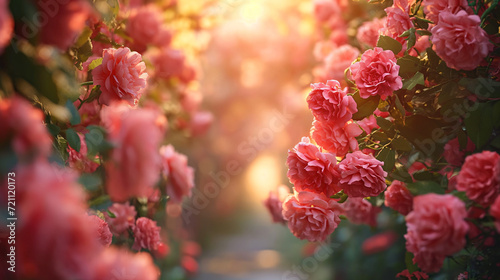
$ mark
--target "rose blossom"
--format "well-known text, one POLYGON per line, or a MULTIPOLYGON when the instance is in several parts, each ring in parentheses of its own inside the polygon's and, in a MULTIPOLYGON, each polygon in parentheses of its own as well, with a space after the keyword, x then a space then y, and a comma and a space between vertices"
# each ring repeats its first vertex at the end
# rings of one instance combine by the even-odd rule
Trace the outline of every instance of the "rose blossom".
POLYGON ((126 250, 113 247, 105 249, 102 253, 96 260, 94 270, 94 276, 88 279, 95 280, 158 280, 160 272, 158 268, 156 267, 150 254, 145 252, 133 253, 126 250))
POLYGON ((359 54, 359 50, 351 45, 346 44, 339 47, 334 48, 331 52, 325 59, 325 69, 328 80, 335 80, 340 81, 345 84, 345 77, 345 70, 350 66, 352 62, 358 58, 359 54))
POLYGON ((380 19, 375 17, 372 21, 365 22, 358 28, 356 37, 360 45, 365 46, 369 48, 372 48, 376 46, 382 29, 385 26, 387 18, 385 17, 380 19))
POLYGON ((79 152, 78 152, 68 145, 67 149, 68 153, 68 161, 69 167, 84 173, 91 173, 95 171, 99 166, 99 164, 93 161, 87 157, 88 150, 86 142, 84 137, 82 133, 77 133, 80 139, 81 146, 79 152))
POLYGON ((489 40, 486 31, 480 27, 481 20, 479 16, 475 15, 469 15, 466 11, 460 10, 456 15, 446 11, 439 14, 439 23, 430 29, 432 33, 431 40, 433 44, 433 49, 439 57, 445 61, 448 67, 458 70, 473 70, 480 64, 493 48, 493 44, 489 40))
POLYGON ((347 89, 342 89, 339 82, 335 80, 329 80, 326 84, 322 83, 316 83, 311 85, 312 89, 307 98, 307 101, 309 108, 316 119, 323 122, 327 122, 331 124, 335 127, 343 127, 347 121, 351 119, 353 114, 357 112, 357 106, 352 96, 347 95, 347 89))
POLYGON ((394 180, 390 186, 386 189, 385 194, 385 205, 404 215, 406 215, 412 211, 413 207, 413 197, 410 192, 406 187, 405 183, 395 180, 394 180))
POLYGON ((12 37, 14 29, 14 21, 8 7, 9 1, 7 0, 0 0, 0 54, 2 54, 4 50, 4 49, 9 43, 12 37))
POLYGON ((363 254, 368 255, 369 255, 384 251, 391 247, 391 246, 397 239, 398 235, 393 231, 388 231, 386 232, 380 233, 368 238, 364 241, 363 240, 362 248, 363 254))
POLYGON ((461 250, 465 245, 465 235, 469 228, 465 220, 467 213, 464 202, 452 195, 440 195, 431 193, 429 194, 421 195, 414 198, 413 207, 413 211, 406 216, 407 232, 405 236, 406 242, 406 249, 414 254, 413 262, 417 264, 425 272, 435 272, 439 271, 446 256, 451 255, 461 250))
POLYGON ((175 151, 172 145, 160 147, 160 152, 162 164, 162 173, 167 179, 166 191, 173 202, 181 203, 184 196, 190 197, 194 186, 194 171, 192 167, 188 166, 187 158, 186 156, 175 151))
POLYGON ((14 97, 6 99, 0 99, 0 129, 0 142, 7 141, 11 141, 12 148, 18 157, 25 158, 32 156, 47 157, 50 155, 52 147, 52 138, 43 123, 44 119, 44 115, 42 111, 33 107, 29 102, 16 95, 14 97))
POLYGON ((123 203, 125 204, 113 203, 107 210, 114 215, 113 219, 108 213, 109 212, 104 212, 105 219, 109 226, 114 235, 119 235, 125 232, 135 224, 135 218, 137 214, 134 207, 129 205, 129 202, 123 203))
POLYGON ((199 111, 192 114, 190 120, 189 126, 191 134, 194 137, 203 135, 208 131, 212 124, 213 123, 214 117, 212 113, 207 111, 199 111))
POLYGON ((353 78, 359 90, 360 96, 365 99, 371 96, 379 95, 384 100, 393 94, 393 92, 402 88, 402 80, 399 74, 399 70, 400 66, 395 63, 397 61, 393 52, 388 50, 384 51, 382 48, 376 47, 372 50, 368 50, 361 56, 361 60, 351 65, 350 70, 353 78))
POLYGON ((288 151, 288 155, 286 163, 289 169, 287 175, 290 181, 294 186, 297 191, 312 191, 326 194, 324 195, 330 196, 340 191, 337 186, 338 176, 339 176, 335 168, 337 161, 334 154, 330 153, 322 153, 317 146, 311 143, 308 137, 303 137, 301 141, 293 149, 288 151))
POLYGON ((105 127, 108 131, 108 140, 116 146, 111 152, 109 160, 106 161, 104 165, 106 172, 106 187, 111 200, 118 202, 127 200, 131 197, 148 197, 151 193, 155 184, 159 179, 161 164, 158 152, 158 148, 164 134, 166 121, 164 117, 154 110, 142 108, 134 109, 130 109, 127 105, 121 104, 103 108, 101 112, 101 118, 105 127))
POLYGON ((316 20, 320 22, 324 22, 328 21, 331 17, 335 17, 341 14, 340 7, 335 0, 314 0, 314 13, 316 20))
POLYGON ((498 232, 500 232, 500 196, 498 196, 495 200, 493 204, 491 206, 489 211, 490 215, 494 217, 495 219, 495 226, 498 232))
MULTIPOLYGON (((424 280, 429 279, 429 277, 426 273, 419 271, 414 271, 414 272, 410 274, 408 269, 406 269, 396 275, 396 277, 400 277, 401 279, 405 276, 407 280, 413 280, 415 279, 420 280, 424 280)), ((456 279, 459 280, 461 279, 456 279)))
POLYGON ((373 129, 375 129, 379 128, 377 121, 374 115, 370 115, 370 116, 365 118, 361 120, 356 122, 367 134, 369 134, 371 133, 373 129))
POLYGON ((343 127, 335 128, 329 124, 314 120, 313 122, 313 126, 311 129, 311 136, 317 144, 329 152, 333 153, 337 156, 342 157, 346 155, 350 151, 355 151, 359 149, 357 141, 355 137, 359 136, 362 132, 358 125, 351 121, 347 122, 343 127))
POLYGON ((140 250, 142 248, 147 249, 151 251, 157 250, 158 246, 161 242, 160 233, 160 227, 158 227, 156 222, 150 219, 143 217, 141 217, 136 220, 136 224, 133 227, 134 238, 134 243, 132 249, 136 250, 140 250))
POLYGON ((500 191, 500 186, 496 176, 495 170, 500 158, 500 155, 494 152, 488 151, 482 151, 484 152, 474 154, 467 157, 458 176, 457 181, 458 183, 456 187, 458 191, 465 191, 468 198, 484 206, 487 206, 493 203, 500 191))
POLYGON ((102 92, 99 98, 101 104, 109 105, 114 101, 126 100, 131 105, 136 105, 141 96, 146 88, 148 76, 146 72, 146 66, 140 54, 136 52, 131 52, 129 48, 124 48, 114 49, 110 48, 104 50, 102 64, 96 67, 93 71, 94 84, 99 85, 102 92))
POLYGON ((291 232, 298 238, 302 240, 306 239, 312 242, 319 241, 323 241, 333 232, 340 222, 339 214, 340 212, 340 205, 334 200, 327 197, 323 194, 303 191, 305 192, 297 192, 293 195, 291 195, 283 202, 283 211, 282 213, 285 220, 288 221, 288 226, 291 232))
POLYGON ((458 137, 451 140, 444 146, 444 150, 443 155, 446 160, 450 165, 455 166, 461 166, 463 163, 465 159, 465 154, 473 152, 475 150, 475 146, 473 142, 468 138, 467 141, 467 145, 465 149, 466 150, 462 150, 461 151, 459 142, 458 137))
POLYGON ((455 14, 462 10, 466 11, 467 13, 472 14, 472 10, 469 6, 467 0, 424 0, 422 3, 423 10, 425 14, 425 18, 431 20, 435 24, 439 24, 439 14, 445 12, 450 12, 453 14, 455 14))
POLYGON ((377 196, 386 189, 385 178, 387 174, 382 167, 384 163, 374 158, 374 156, 370 154, 365 154, 360 151, 355 151, 355 152, 347 154, 345 158, 338 164, 338 170, 340 174, 339 187, 350 197, 364 197, 377 196))
POLYGON ((265 207, 266 207, 271 215, 272 219, 274 223, 285 223, 282 214, 282 205, 284 201, 290 194, 288 187, 284 185, 279 185, 276 190, 269 191, 269 196, 264 202, 265 207))
POLYGON ((156 5, 151 4, 144 6, 132 10, 129 17, 126 29, 127 33, 132 39, 132 49, 142 54, 147 49, 147 45, 156 43, 162 30, 162 25, 163 21, 161 12, 156 5))
POLYGON ((409 15, 409 5, 408 0, 395 0, 392 6, 385 9, 387 16, 384 28, 382 30, 382 34, 383 34, 397 40, 398 41, 403 44, 405 42, 404 38, 399 36, 414 26, 412 21, 409 15))
POLYGON ((175 77, 181 77, 184 71, 185 67, 185 56, 182 51, 169 48, 162 48, 155 52, 151 52, 150 57, 155 70, 154 73, 155 76, 162 79, 169 79, 175 77))
POLYGON ((370 202, 363 198, 355 197, 351 197, 347 199, 344 205, 345 214, 349 221, 355 224, 366 224, 374 228, 377 224, 377 215, 381 212, 381 208, 373 206, 370 202))
POLYGON ((112 241, 112 234, 107 223, 103 220, 95 215, 89 215, 88 218, 90 224, 91 224, 94 231, 96 237, 100 244, 104 246, 109 247, 112 241))
POLYGON ((41 43, 55 46, 63 51, 67 50, 74 42, 85 26, 85 22, 89 17, 92 11, 88 1, 84 0, 75 0, 71 1, 59 1, 59 3, 54 3, 58 8, 48 14, 44 13, 46 1, 36 1, 42 14, 45 15, 45 19, 44 24, 40 26, 40 39, 41 43))

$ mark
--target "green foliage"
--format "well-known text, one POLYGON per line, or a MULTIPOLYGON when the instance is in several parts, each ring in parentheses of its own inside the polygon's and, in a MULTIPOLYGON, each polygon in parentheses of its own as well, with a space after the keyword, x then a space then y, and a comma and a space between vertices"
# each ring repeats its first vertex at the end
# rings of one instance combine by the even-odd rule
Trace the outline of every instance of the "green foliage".
POLYGON ((80 151, 81 146, 81 142, 80 138, 76 132, 72 129, 70 128, 65 131, 67 141, 68 141, 69 146, 78 152, 80 151))
POLYGON ((380 35, 379 39, 377 43, 377 47, 379 47, 385 50, 389 50, 393 52, 394 54, 398 54, 402 49, 402 45, 396 40, 388 36, 380 35))
POLYGON ((366 99, 361 98, 358 92, 353 95, 353 99, 354 99, 357 105, 358 112, 353 115, 353 119, 356 120, 361 120, 373 114, 379 103, 380 97, 378 96, 372 96, 366 99))

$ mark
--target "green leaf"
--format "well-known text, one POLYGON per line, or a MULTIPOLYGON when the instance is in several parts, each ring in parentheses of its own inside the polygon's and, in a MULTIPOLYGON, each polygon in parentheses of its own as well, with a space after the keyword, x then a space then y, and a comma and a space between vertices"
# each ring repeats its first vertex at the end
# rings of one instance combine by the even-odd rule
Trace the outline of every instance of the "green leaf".
POLYGON ((421 36, 429 36, 433 34, 429 31, 427 30, 417 30, 417 34, 421 36))
POLYGON ((412 177, 411 176, 408 172, 406 168, 402 166, 398 166, 400 167, 396 167, 395 171, 389 174, 390 178, 403 182, 408 183, 412 183, 413 181, 412 177))
POLYGON ((376 119, 378 126, 381 127, 382 130, 386 131, 390 131, 392 128, 393 127, 393 123, 390 121, 384 118, 380 117, 377 116, 376 119))
POLYGON ((407 41, 407 48, 408 52, 411 48, 413 48, 416 42, 416 35, 415 28, 411 27, 413 28, 410 28, 410 32, 408 38, 406 39, 407 41))
POLYGON ((89 132, 84 135, 88 150, 88 155, 91 156, 108 151, 114 147, 113 144, 106 140, 105 135, 106 137, 106 130, 99 126, 91 125, 86 127, 89 132))
POLYGON ((76 132, 72 129, 70 128, 66 130, 66 138, 70 147, 79 152, 81 147, 81 142, 80 138, 76 132))
POLYGON ((102 64, 103 58, 99 58, 94 60, 89 64, 88 69, 90 71, 94 69, 98 66, 102 64))
POLYGON ((85 27, 80 35, 76 41, 74 45, 75 48, 79 48, 83 46, 90 38, 91 34, 92 36, 92 31, 89 27, 85 27))
POLYGON ((400 67, 399 72, 399 76, 400 76, 404 79, 410 78, 414 76, 417 71, 419 71, 421 62, 419 59, 410 55, 406 54, 406 55, 402 57, 397 60, 397 63, 400 67))
POLYGON ((93 173, 91 174, 83 174, 79 177, 78 182, 82 185, 89 191, 97 191, 102 184, 102 180, 98 173, 93 173))
POLYGON ((442 176, 436 173, 425 170, 420 170, 413 173, 413 177, 415 180, 422 181, 439 181, 442 176))
POLYGON ((418 266, 413 261, 414 256, 413 253, 407 251, 405 255, 405 263, 409 273, 411 274, 418 270, 418 266))
POLYGON ((391 142, 391 146, 395 149, 404 152, 409 152, 413 150, 413 147, 410 142, 407 141, 404 137, 398 136, 391 142))
POLYGON ((359 94, 360 93, 357 93, 353 95, 353 99, 354 99, 357 105, 358 112, 353 115, 353 119, 356 120, 361 120, 373 114, 379 103, 380 99, 381 98, 377 95, 378 96, 372 96, 366 99, 361 98, 359 94))
POLYGON ((395 55, 399 53, 402 49, 402 45, 396 40, 388 36, 380 35, 377 43, 377 47, 379 47, 385 50, 389 50, 393 52, 395 55))
POLYGON ((445 190, 439 183, 432 181, 419 181, 412 183, 408 183, 407 186, 408 190, 415 196, 431 193, 441 194, 445 194, 445 190))
POLYGON ((488 141, 491 138, 494 126, 493 111, 493 106, 487 103, 479 103, 477 109, 469 113, 469 116, 465 118, 465 125, 467 133, 471 140, 476 144, 477 148, 482 148, 488 141))
POLYGON ((384 162, 384 166, 383 167, 384 171, 388 172, 389 173, 391 172, 395 165, 395 151, 391 149, 388 147, 386 147, 379 152, 376 157, 378 160, 384 162))
POLYGON ((70 122, 71 125, 76 125, 81 123, 81 119, 80 115, 78 111, 74 105, 70 100, 67 100, 65 105, 66 107, 69 111, 71 113, 70 122))
POLYGON ((405 79, 403 83, 403 89, 406 89, 411 90, 417 85, 425 85, 425 79, 424 75, 420 72, 416 72, 414 76, 408 79, 405 79))
POLYGON ((48 130, 54 138, 61 132, 61 129, 56 125, 52 123, 48 123, 50 124, 47 124, 47 128, 48 130))
POLYGON ((108 209, 107 212, 109 217, 112 218, 116 218, 116 215, 108 209))

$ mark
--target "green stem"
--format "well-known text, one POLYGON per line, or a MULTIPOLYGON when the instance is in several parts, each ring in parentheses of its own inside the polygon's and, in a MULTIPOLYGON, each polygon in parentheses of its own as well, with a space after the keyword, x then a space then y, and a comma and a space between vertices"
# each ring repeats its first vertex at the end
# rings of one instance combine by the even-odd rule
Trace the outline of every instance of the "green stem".
POLYGON ((81 83, 80 86, 82 86, 93 85, 93 81, 86 81, 88 82, 81 83))

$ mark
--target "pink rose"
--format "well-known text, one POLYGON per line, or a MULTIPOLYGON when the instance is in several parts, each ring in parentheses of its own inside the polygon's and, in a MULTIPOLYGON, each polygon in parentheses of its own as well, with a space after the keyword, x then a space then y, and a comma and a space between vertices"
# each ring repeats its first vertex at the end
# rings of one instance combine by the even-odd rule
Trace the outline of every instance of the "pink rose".
POLYGON ((184 53, 179 50, 168 48, 163 48, 156 52, 151 53, 151 61, 154 67, 155 71, 155 76, 162 79, 169 79, 175 77, 181 77, 185 68, 185 57, 184 53))
POLYGON ((286 221, 288 221, 288 226, 290 230, 295 236, 301 240, 306 239, 312 242, 326 240, 331 233, 335 230, 340 222, 339 213, 340 205, 334 200, 327 197, 323 193, 303 192, 297 192, 293 195, 291 195, 283 202, 283 216, 286 221))
POLYGON ((127 34, 131 37, 133 41, 131 45, 132 49, 140 53, 146 51, 148 45, 156 43, 161 33, 163 21, 161 12, 155 4, 149 4, 151 5, 142 6, 131 11, 126 28, 127 34))
POLYGON ((117 280, 121 279, 125 280, 158 280, 160 274, 159 269, 156 267, 150 254, 145 252, 135 253, 130 252, 124 249, 119 249, 115 247, 111 247, 105 249, 102 253, 96 260, 94 270, 94 276, 91 278, 86 278, 93 280, 117 280))
POLYGON ((385 17, 380 19, 375 17, 373 20, 365 22, 358 28, 356 37, 361 46, 365 49, 372 48, 376 46, 382 29, 383 29, 386 23, 387 18, 385 17))
POLYGON ((214 119, 214 117, 212 113, 207 111, 198 111, 200 112, 195 112, 191 117, 189 126, 191 133, 191 135, 195 137, 203 135, 208 131, 212 124, 214 119))
POLYGON ((459 70, 473 70, 480 64, 493 48, 493 44, 489 41, 487 33, 480 26, 481 20, 479 16, 475 15, 469 15, 466 11, 460 10, 456 15, 446 11, 439 14, 439 23, 430 29, 432 33, 431 40, 433 44, 433 49, 439 57, 445 61, 448 67, 459 70))
POLYGON ((430 20, 435 24, 439 24, 439 14, 445 12, 450 12, 453 14, 455 14, 462 10, 466 11, 468 14, 472 14, 472 10, 469 6, 467 0, 424 0, 422 3, 423 10, 426 18, 430 20))
POLYGON ((42 111, 33 107, 29 102, 16 95, 8 99, 0 99, 0 119, 2 120, 0 124, 0 143, 11 141, 12 148, 18 157, 23 158, 28 158, 32 156, 47 157, 51 154, 52 146, 52 138, 44 124, 44 115, 42 111))
POLYGON ((148 197, 151 193, 155 184, 159 179, 161 165, 160 158, 157 150, 164 134, 166 121, 164 117, 154 110, 148 109, 131 109, 126 105, 115 105, 103 108, 101 112, 101 118, 105 127, 108 131, 108 140, 116 146, 111 152, 109 160, 106 161, 104 165, 106 172, 106 184, 108 193, 113 201, 124 201, 132 197, 148 197))
POLYGON ((329 80, 326 84, 322 83, 316 83, 311 85, 312 89, 307 98, 307 101, 309 108, 316 119, 323 122, 327 122, 336 127, 342 127, 351 119, 353 114, 357 112, 357 106, 352 96, 347 95, 347 89, 342 89, 339 82, 335 80, 329 80))
POLYGON ((160 233, 161 228, 157 226, 157 222, 145 217, 141 217, 136 220, 136 224, 133 227, 134 239, 134 243, 132 247, 133 250, 139 250, 142 248, 152 251, 158 250, 158 246, 161 242, 160 233))
POLYGON ((186 156, 175 151, 172 145, 160 147, 160 152, 162 164, 162 173, 167 179, 166 192, 172 201, 178 203, 182 202, 184 196, 190 197, 192 193, 192 189, 194 188, 194 169, 188 166, 188 161, 186 156))
POLYGON ((495 200, 493 204, 491 206, 489 211, 490 215, 494 217, 495 219, 495 226, 498 232, 500 232, 500 196, 498 196, 495 200))
MULTIPOLYGON (((420 280, 424 280, 429 279, 429 277, 426 273, 419 271, 414 271, 414 272, 410 274, 408 269, 405 270, 397 274, 396 277, 400 277, 397 279, 403 279, 403 277, 407 277, 405 279, 409 280, 413 280, 415 279, 420 280)), ((459 278, 458 280, 460 280, 459 278)))
POLYGON ((109 247, 112 241, 112 234, 109 228, 107 223, 103 220, 95 215, 89 215, 88 217, 89 223, 90 223, 92 227, 96 237, 100 244, 106 247, 109 247))
POLYGON ((467 144, 465 150, 461 150, 458 138, 455 138, 451 140, 444 146, 444 150, 443 155, 446 160, 450 165, 455 166, 461 166, 463 163, 465 159, 465 154, 473 152, 475 149, 475 145, 468 137, 467 144))
POLYGON ((287 175, 290 181, 294 186, 297 191, 311 191, 324 194, 330 196, 341 190, 336 186, 339 176, 335 168, 337 161, 334 154, 330 153, 321 153, 317 146, 311 143, 308 137, 303 137, 301 142, 298 143, 293 149, 288 151, 287 163, 288 169, 287 175))
POLYGON ((358 58, 359 54, 359 50, 351 45, 346 44, 339 47, 334 48, 331 52, 325 59, 325 67, 327 78, 330 80, 336 80, 345 83, 344 75, 345 71, 351 64, 354 61, 358 58))
POLYGON ((362 248, 363 254, 368 255, 369 255, 384 251, 391 247, 393 243, 397 240, 398 236, 394 231, 388 231, 386 232, 380 233, 368 238, 364 242, 363 240, 362 248))
POLYGON ((314 0, 314 13, 316 20, 320 22, 324 22, 328 21, 331 17, 336 17, 340 15, 341 15, 340 7, 336 1, 334 0, 314 0))
POLYGON ((5 47, 9 44, 13 34, 14 28, 14 21, 9 9, 8 4, 9 6, 9 1, 7 0, 0 0, 0 54, 2 54, 4 50, 5 47))
POLYGON ((71 168, 78 171, 85 173, 91 173, 95 171, 100 165, 89 158, 87 156, 88 151, 86 142, 82 133, 77 133, 80 139, 81 147, 79 153, 68 145, 67 149, 68 153, 68 163, 71 168))
POLYGON ((465 245, 465 237, 469 227, 464 219, 467 217, 467 213, 464 202, 452 195, 440 195, 431 193, 429 194, 421 195, 414 198, 413 211, 406 216, 407 232, 405 236, 406 242, 406 249, 414 254, 413 262, 417 264, 425 272, 435 272, 439 271, 446 256, 451 255, 461 250, 465 245))
POLYGON ((135 223, 135 218, 137 214, 134 207, 129 205, 129 202, 123 204, 115 203, 111 205, 107 210, 112 213, 114 217, 111 217, 108 212, 104 212, 105 219, 114 235, 119 235, 123 233, 126 233, 128 229, 132 227, 135 223))
POLYGON ((36 1, 42 14, 45 15, 45 24, 40 26, 40 39, 41 43, 55 46, 56 47, 63 51, 67 50, 75 41, 77 37, 83 29, 87 20, 92 12, 91 8, 87 0, 74 0, 72 1, 60 1, 54 4, 59 8, 51 12, 52 14, 45 13, 44 6, 41 6, 47 1, 36 1))
POLYGON ((344 205, 344 209, 346 217, 354 224, 366 224, 374 228, 377 224, 377 215, 381 212, 381 208, 373 206, 370 202, 365 199, 357 197, 351 197, 347 199, 344 205))
POLYGON ((359 150, 352 153, 348 153, 344 159, 338 164, 338 172, 340 173, 339 188, 344 190, 344 192, 350 197, 364 197, 377 196, 386 189, 385 178, 387 174, 382 167, 384 163, 374 158, 374 156, 370 154, 365 154, 359 150))
POLYGON ((313 50, 313 54, 316 60, 321 61, 325 59, 332 50, 336 47, 334 43, 330 41, 320 41, 316 43, 313 50))
POLYGON ((270 191, 268 198, 264 202, 264 204, 268 210, 271 215, 272 219, 274 223, 285 223, 282 214, 282 206, 285 199, 290 195, 290 191, 288 187, 284 185, 279 185, 276 190, 270 191))
POLYGON ((351 121, 347 123, 342 127, 336 128, 329 124, 314 120, 313 125, 311 129, 311 136, 317 144, 326 150, 334 154, 339 157, 343 157, 350 151, 355 151, 359 149, 358 142, 355 137, 359 136, 362 132, 358 125, 351 121))
POLYGON ((370 116, 365 118, 361 120, 356 122, 367 134, 369 134, 371 133, 373 129, 375 129, 379 128, 376 119, 374 115, 370 115, 370 116))
POLYGON ((16 173, 16 214, 20 218, 16 227, 16 258, 18 266, 16 268, 22 275, 21 279, 90 279, 91 265, 101 248, 94 232, 88 225, 86 198, 83 187, 77 184, 77 174, 68 169, 61 169, 56 165, 52 165, 44 160, 38 160, 28 166, 21 166, 16 173))
POLYGON ((500 192, 500 185, 496 175, 496 170, 500 156, 499 154, 489 151, 482 151, 484 152, 474 154, 467 157, 458 176, 457 181, 458 183, 456 187, 458 191, 465 191, 468 198, 486 207, 492 204, 500 192))
POLYGON ((147 86, 148 75, 146 72, 146 66, 140 54, 136 52, 131 52, 129 48, 110 49, 103 50, 103 59, 102 64, 96 67, 92 72, 95 85, 100 85, 102 92, 98 100, 102 104, 109 105, 114 101, 126 100, 130 105, 136 105, 147 86))
POLYGON ((390 186, 386 189, 385 194, 385 205, 400 213, 405 216, 412 211, 413 207, 413 197, 409 190, 406 188, 406 184, 400 181, 394 180, 390 186))
POLYGON ((402 88, 402 80, 399 74, 399 70, 400 66, 396 64, 397 61, 393 52, 388 50, 384 51, 382 48, 376 47, 372 50, 368 50, 361 56, 361 60, 351 65, 350 70, 353 78, 359 90, 360 96, 365 99, 371 96, 379 95, 384 100, 393 94, 393 92, 402 88))
POLYGON ((408 0, 395 0, 392 6, 385 9, 387 16, 385 26, 382 30, 383 34, 397 40, 401 43, 404 43, 404 38, 399 36, 414 26, 412 21, 409 15, 409 5, 408 0))

